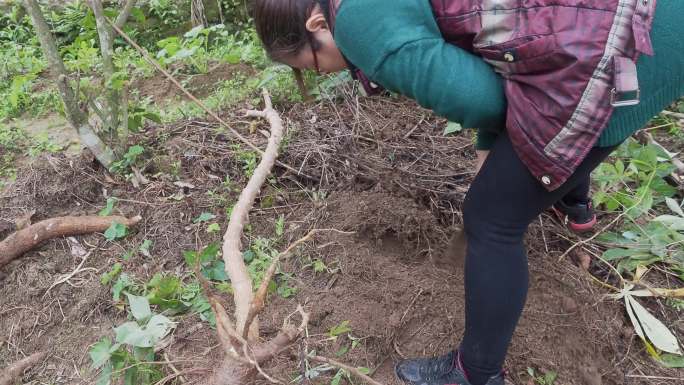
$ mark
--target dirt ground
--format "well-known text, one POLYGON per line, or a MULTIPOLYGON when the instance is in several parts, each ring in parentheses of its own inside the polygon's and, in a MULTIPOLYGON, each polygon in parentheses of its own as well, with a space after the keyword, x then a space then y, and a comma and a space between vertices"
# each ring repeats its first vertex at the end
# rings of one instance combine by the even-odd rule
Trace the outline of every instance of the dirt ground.
MULTIPOLYGON (((354 235, 327 233, 318 237, 284 263, 283 269, 299 292, 288 300, 273 294, 261 318, 264 336, 273 335, 299 302, 312 314, 308 337, 264 367, 266 371, 288 382, 300 374, 300 356, 303 346, 352 365, 375 368, 374 379, 386 385, 397 384, 392 367, 402 357, 443 353, 457 345, 464 328, 463 275, 458 266, 437 267, 449 238, 461 222, 460 206, 472 177, 473 153, 470 133, 443 137, 444 123, 407 101, 390 99, 357 99, 348 95, 341 104, 280 105, 289 133, 281 160, 302 171, 307 177, 277 169, 276 180, 264 189, 258 207, 251 213, 254 234, 273 234, 273 222, 283 214, 286 225, 283 247, 315 227, 354 231, 354 235), (335 353, 351 342, 346 335, 329 342, 327 331, 347 320, 353 337, 360 338, 361 344, 338 358, 335 353), (330 271, 315 273, 307 264, 314 257, 324 262, 330 271)), ((150 126, 136 139, 147 149, 143 170, 151 182, 137 190, 120 178, 112 178, 85 153, 78 156, 45 156, 20 169, 17 180, 0 193, 0 240, 13 231, 15 219, 35 209, 34 221, 61 215, 94 214, 105 206, 107 196, 118 196, 117 212, 126 215, 142 214, 143 220, 130 236, 119 242, 107 242, 101 234, 50 241, 0 270, 0 368, 36 351, 49 351, 47 360, 24 375, 25 384, 94 384, 87 348, 125 321, 125 313, 112 303, 110 288, 99 283, 99 276, 121 261, 125 272, 144 282, 161 270, 191 279, 181 254, 220 239, 220 234, 207 234, 191 222, 205 210, 218 214, 218 223, 225 224, 224 204, 208 191, 219 192, 230 202, 240 190, 225 191, 221 183, 228 175, 237 187, 245 182, 238 153, 227 135, 212 122, 192 120, 168 126, 150 126), (82 270, 67 282, 51 287, 61 275, 73 272, 82 259, 71 251, 75 244, 90 252, 82 270), (120 257, 146 239, 152 240, 151 258, 139 254, 125 262, 120 257), (178 187, 177 180, 194 186, 178 187)), ((558 384, 578 385, 659 384, 684 384, 681 372, 661 368, 651 361, 633 331, 620 303, 602 298, 606 291, 591 280, 586 272, 560 256, 573 239, 546 214, 530 228, 527 240, 531 275, 529 297, 506 362, 510 380, 517 385, 531 384, 527 369, 559 372, 558 384)), ((212 367, 220 356, 215 332, 196 315, 179 316, 173 343, 161 352, 180 369, 212 367)), ((265 141, 235 109, 222 114, 234 127, 261 145, 265 141)), ((659 312, 680 336, 684 335, 682 316, 661 306, 659 312)), ((186 383, 202 384, 205 376, 187 377, 186 383)), ((592 265, 590 272, 601 277, 601 267, 592 265)), ((329 384, 329 377, 313 380, 313 384, 329 384)))

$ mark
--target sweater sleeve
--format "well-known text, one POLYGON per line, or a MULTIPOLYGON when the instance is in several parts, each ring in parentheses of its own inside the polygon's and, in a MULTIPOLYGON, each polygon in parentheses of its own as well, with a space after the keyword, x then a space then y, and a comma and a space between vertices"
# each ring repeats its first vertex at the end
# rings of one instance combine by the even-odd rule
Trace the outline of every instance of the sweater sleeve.
POLYGON ((489 131, 502 131, 505 125, 506 101, 501 77, 479 57, 445 41, 438 27, 428 1, 402 0, 343 0, 335 27, 335 41, 347 59, 362 70, 370 79, 386 88, 414 99, 421 105, 450 120, 461 123, 465 127, 483 128, 489 131))
POLYGON ((386 88, 414 99, 421 105, 450 120, 461 123, 465 127, 485 128, 489 131, 503 128, 506 106, 501 79, 483 60, 446 42, 440 37, 409 42, 387 56, 370 77, 386 88))

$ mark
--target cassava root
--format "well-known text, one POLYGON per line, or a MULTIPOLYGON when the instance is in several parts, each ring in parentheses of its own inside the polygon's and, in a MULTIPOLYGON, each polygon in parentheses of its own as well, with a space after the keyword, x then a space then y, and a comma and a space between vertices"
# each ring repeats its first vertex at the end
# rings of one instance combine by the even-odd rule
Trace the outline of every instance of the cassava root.
POLYGON ((132 226, 138 223, 142 219, 139 215, 131 219, 119 216, 67 216, 48 219, 29 226, 10 235, 0 243, 0 268, 34 248, 43 242, 57 237, 87 234, 95 232, 103 232, 114 223, 119 223, 128 226, 132 226))

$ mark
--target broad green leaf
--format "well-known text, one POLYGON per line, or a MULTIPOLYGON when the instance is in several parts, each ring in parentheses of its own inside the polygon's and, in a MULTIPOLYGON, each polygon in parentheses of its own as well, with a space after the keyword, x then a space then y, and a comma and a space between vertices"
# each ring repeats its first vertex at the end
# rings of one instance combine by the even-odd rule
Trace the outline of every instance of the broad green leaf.
POLYGON ((197 263, 197 256, 198 258, 197 252, 193 251, 184 251, 183 254, 185 260, 189 267, 193 268, 193 270, 197 263))
POLYGON ((625 295, 626 305, 636 331, 637 329, 641 332, 637 332, 642 338, 647 337, 650 342, 658 349, 665 352, 681 355, 683 354, 681 350, 677 339, 667 327, 640 304, 630 294, 625 295))
POLYGON ((209 279, 213 281, 217 281, 224 282, 229 280, 229 279, 225 271, 225 265, 224 261, 218 261, 213 263, 208 267, 203 270, 203 274, 209 279))
POLYGON ((680 217, 684 218, 684 212, 681 207, 679 203, 675 200, 671 198, 667 197, 665 200, 667 205, 670 210, 680 216, 680 217))
POLYGON ((207 222, 217 217, 213 214, 208 212, 203 212, 199 217, 194 220, 193 219, 193 223, 207 222))
POLYGON ((154 346, 151 338, 135 321, 130 321, 121 325, 114 329, 116 336, 116 341, 120 343, 138 347, 150 347, 154 346))
POLYGON ((459 123, 453 122, 450 121, 445 128, 443 135, 445 136, 462 131, 464 129, 463 128, 459 123))
POLYGON ((220 248, 219 244, 217 243, 212 243, 205 247, 200 255, 200 259, 201 263, 205 263, 213 261, 217 259, 220 248))
POLYGON ((129 302, 131 313, 137 321, 142 321, 146 319, 152 315, 148 299, 144 297, 137 296, 126 293, 129 302))
POLYGON ((99 213, 100 216, 109 216, 112 214, 114 206, 117 201, 117 198, 113 197, 111 197, 107 199, 106 207, 102 209, 99 213))
POLYGON ((98 342, 91 348, 89 352, 92 362, 92 367, 97 369, 103 366, 110 359, 111 355, 110 351, 112 347, 112 343, 108 338, 104 338, 98 342))
POLYGON ((277 236, 282 236, 284 232, 284 217, 285 216, 281 215, 276 222, 275 227, 275 232, 277 236))
POLYGON ((111 384, 111 380, 113 368, 111 363, 108 363, 108 364, 104 366, 101 373, 96 382, 96 385, 109 385, 111 384))
POLYGON ((655 218, 654 221, 660 222, 666 225, 673 230, 680 231, 684 230, 684 217, 680 217, 671 215, 662 215, 655 218))
POLYGON ((153 346, 168 334, 174 324, 172 321, 163 315, 155 314, 150 320, 146 326, 145 330, 147 335, 150 337, 153 346))
POLYGON ((123 224, 118 223, 114 222, 104 233, 105 238, 109 241, 113 241, 125 237, 127 233, 127 227, 123 224))
POLYGON ((607 261, 610 261, 627 257, 643 254, 648 255, 648 251, 641 249, 629 249, 618 248, 612 249, 606 250, 601 257, 607 261))

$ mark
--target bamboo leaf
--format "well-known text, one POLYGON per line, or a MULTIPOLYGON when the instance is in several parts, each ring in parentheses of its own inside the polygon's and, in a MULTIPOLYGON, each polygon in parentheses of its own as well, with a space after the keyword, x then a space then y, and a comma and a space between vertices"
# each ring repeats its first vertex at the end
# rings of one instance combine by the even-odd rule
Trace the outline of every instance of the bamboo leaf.
POLYGON ((678 343, 677 339, 673 334, 661 321, 656 318, 637 301, 633 296, 628 294, 624 296, 628 313, 638 335, 643 339, 647 338, 655 347, 662 351, 681 355, 683 354, 678 343))

